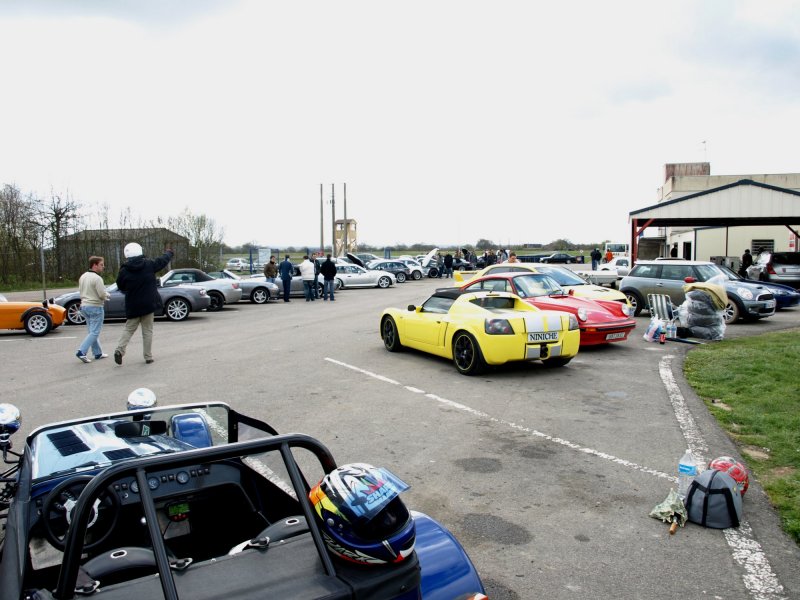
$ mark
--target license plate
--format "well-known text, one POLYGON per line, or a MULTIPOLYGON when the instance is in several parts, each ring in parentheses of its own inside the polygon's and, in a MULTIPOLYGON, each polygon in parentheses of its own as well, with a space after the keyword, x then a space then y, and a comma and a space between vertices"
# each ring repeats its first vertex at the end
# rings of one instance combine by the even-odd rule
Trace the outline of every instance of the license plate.
POLYGON ((769 300, 767 301, 766 302, 766 308, 773 308, 776 306, 776 302, 773 300, 769 300))
POLYGON ((528 343, 558 341, 558 331, 552 332, 528 333, 528 343))
POLYGON ((607 334, 605 338, 607 340, 622 339, 626 336, 625 332, 618 332, 614 333, 611 333, 607 334))

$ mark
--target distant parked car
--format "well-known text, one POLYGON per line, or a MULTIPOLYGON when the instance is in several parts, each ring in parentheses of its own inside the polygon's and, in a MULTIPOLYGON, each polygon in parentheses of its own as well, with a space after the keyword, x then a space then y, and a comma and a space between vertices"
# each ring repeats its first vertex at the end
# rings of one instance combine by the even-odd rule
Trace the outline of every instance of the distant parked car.
MULTIPOLYGON (((771 253, 765 252, 758 257, 757 262, 754 266, 759 280, 789 285, 795 288, 800 288, 800 252, 775 252, 771 253)), ((747 277, 754 278, 750 276, 750 272, 747 277)))
MULTIPOLYGON (((176 285, 165 287, 158 284, 158 292, 161 299, 161 308, 155 312, 155 316, 163 316, 172 321, 182 321, 188 318, 190 313, 208 309, 211 304, 211 299, 204 288, 195 286, 183 285, 176 285)), ((66 323, 73 325, 80 325, 85 323, 85 318, 81 310, 80 293, 76 291, 55 297, 54 302, 66 309, 66 323)), ((104 319, 125 319, 125 295, 117 289, 116 283, 105 287, 110 297, 104 304, 104 319)))
POLYGON ((255 278, 244 278, 237 275, 226 269, 222 271, 208 272, 209 275, 217 279, 230 279, 238 283, 242 291, 242 300, 250 300, 250 302, 257 304, 265 304, 271 299, 277 299, 283 291, 276 283, 267 282, 265 277, 255 278))
POLYGON ((338 289, 374 287, 387 288, 395 284, 397 280, 393 273, 387 271, 373 270, 368 270, 361 266, 355 264, 341 263, 337 263, 336 285, 338 289))
POLYGON ((730 280, 717 264, 707 261, 671 260, 638 261, 627 276, 622 279, 619 285, 619 290, 627 296, 637 315, 646 308, 648 294, 667 294, 674 305, 681 305, 685 299, 684 283, 707 282, 719 277, 728 297, 728 302, 724 310, 724 319, 726 324, 734 323, 740 318, 755 320, 773 315, 776 308, 776 302, 774 294, 760 282, 744 280, 730 280))
POLYGON ((609 271, 613 270, 617 272, 618 278, 622 278, 630 272, 631 260, 628 256, 617 256, 607 263, 602 263, 598 266, 598 270, 603 271, 609 271))
POLYGON ((212 312, 220 310, 227 304, 235 303, 242 299, 242 292, 237 281, 225 279, 215 279, 202 270, 191 268, 171 269, 159 279, 162 287, 167 287, 182 284, 205 288, 211 300, 208 310, 212 312))
POLYGON ((410 275, 411 279, 417 280, 421 279, 427 275, 427 269, 423 269, 421 265, 417 260, 412 258, 401 257, 396 259, 404 264, 408 267, 410 271, 410 275))
POLYGON ((383 259, 379 259, 367 263, 366 268, 369 270, 377 270, 389 272, 394 274, 398 283, 404 283, 411 275, 411 271, 409 267, 399 260, 383 259))
POLYGON ((238 272, 250 270, 250 261, 246 259, 242 258, 230 258, 225 265, 225 269, 232 271, 238 271, 238 272))
POLYGON ((540 259, 540 262, 544 263, 559 264, 570 264, 579 262, 578 257, 565 253, 554 253, 540 259))

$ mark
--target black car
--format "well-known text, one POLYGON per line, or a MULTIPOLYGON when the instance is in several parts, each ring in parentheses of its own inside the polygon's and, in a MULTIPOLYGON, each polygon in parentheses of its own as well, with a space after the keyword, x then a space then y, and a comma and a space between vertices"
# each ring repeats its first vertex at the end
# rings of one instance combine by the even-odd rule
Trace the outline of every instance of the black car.
POLYGON ((540 258, 540 262, 544 263, 557 264, 568 264, 580 262, 583 262, 582 257, 575 256, 565 253, 554 253, 550 255, 540 258))

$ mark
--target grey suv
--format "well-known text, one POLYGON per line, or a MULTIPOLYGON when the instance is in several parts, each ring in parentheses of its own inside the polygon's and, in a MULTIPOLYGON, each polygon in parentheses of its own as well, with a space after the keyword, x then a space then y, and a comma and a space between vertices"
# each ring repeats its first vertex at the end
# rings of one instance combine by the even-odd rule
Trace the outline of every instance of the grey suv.
POLYGON ((724 319, 727 325, 741 318, 753 320, 770 316, 775 313, 776 303, 773 293, 757 281, 730 281, 714 263, 705 261, 672 260, 638 261, 627 276, 623 277, 619 284, 620 291, 626 295, 638 316, 642 310, 648 308, 646 301, 648 294, 668 294, 673 304, 681 305, 686 297, 683 287, 686 283, 705 282, 719 275, 724 277, 722 284, 725 288, 728 298, 728 303, 724 310, 724 319))
POLYGON ((800 289, 800 252, 775 252, 773 253, 765 253, 759 256, 757 265, 760 269, 759 276, 759 280, 789 285, 800 289))

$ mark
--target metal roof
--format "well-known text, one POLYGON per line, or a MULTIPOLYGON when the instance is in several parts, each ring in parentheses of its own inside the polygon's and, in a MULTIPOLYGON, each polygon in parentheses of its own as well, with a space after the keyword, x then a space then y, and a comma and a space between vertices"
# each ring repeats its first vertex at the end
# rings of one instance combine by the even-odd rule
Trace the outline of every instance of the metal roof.
POLYGON ((734 183, 677 198, 630 212, 628 221, 646 222, 649 227, 768 225, 793 225, 800 224, 800 192, 754 181, 749 179, 743 179, 734 183))

